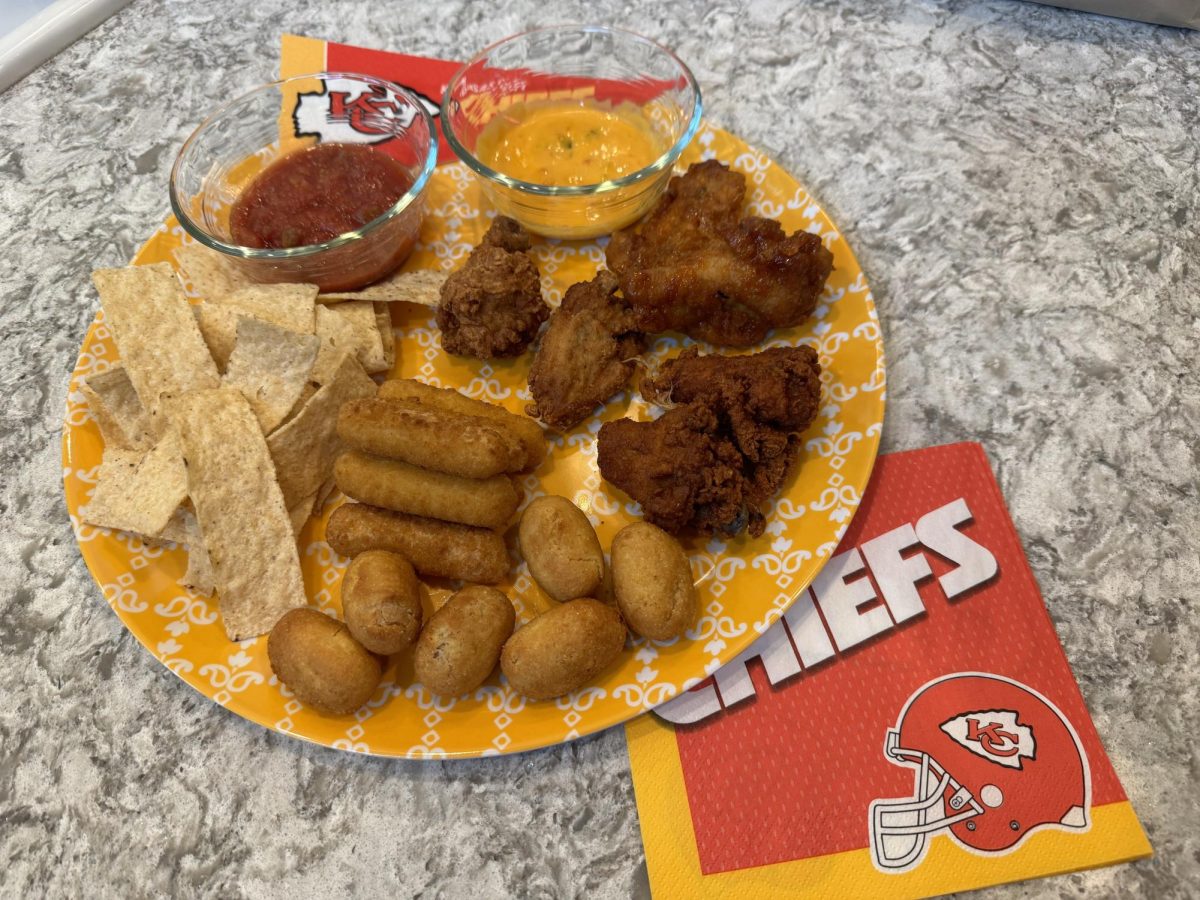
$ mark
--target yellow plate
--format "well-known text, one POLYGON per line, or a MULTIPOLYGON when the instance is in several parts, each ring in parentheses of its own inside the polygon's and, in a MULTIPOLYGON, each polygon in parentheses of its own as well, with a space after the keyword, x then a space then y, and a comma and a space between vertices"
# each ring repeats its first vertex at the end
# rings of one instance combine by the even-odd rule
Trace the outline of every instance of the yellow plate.
MULTIPOLYGON (((375 697, 355 715, 330 719, 306 709, 277 683, 268 666, 265 637, 234 644, 225 639, 215 603, 177 585, 186 568, 185 550, 147 546, 138 539, 79 523, 78 509, 87 502, 101 458, 102 442, 79 389, 81 380, 116 363, 115 347, 100 313, 86 335, 71 381, 63 437, 65 492, 80 550, 108 603, 133 634, 158 660, 198 691, 247 720, 334 748, 381 755, 415 757, 480 756, 514 752, 561 743, 620 723, 663 702, 731 659, 778 618, 828 558, 851 520, 874 464, 884 412, 884 358, 880 331, 869 289, 846 242, 811 197, 774 162, 723 131, 704 125, 680 165, 715 156, 747 174, 751 212, 780 219, 788 231, 803 229, 820 233, 834 255, 835 269, 815 316, 802 327, 773 335, 769 345, 806 344, 817 350, 823 370, 823 403, 818 419, 805 435, 800 462, 769 514, 767 532, 759 539, 693 540, 687 546, 699 587, 702 617, 686 638, 667 643, 637 640, 595 685, 557 701, 527 702, 496 677, 472 696, 439 699, 415 681, 407 658, 391 665, 375 697)), ((589 513, 606 548, 619 527, 639 517, 637 507, 599 478, 594 435, 601 423, 627 414, 646 419, 653 412, 630 390, 552 446, 552 458, 525 481, 529 498, 537 491, 569 496, 589 513)), ((402 305, 393 310, 399 356, 392 375, 453 387, 520 412, 529 398, 526 382, 530 357, 492 364, 446 356, 429 311, 402 305)), ((429 214, 409 268, 458 268, 489 223, 480 186, 461 163, 438 168, 429 185, 429 214)), ((339 578, 348 561, 335 555, 322 538, 332 503, 300 535, 301 557, 310 600, 322 608, 339 608, 339 578)), ((556 304, 571 283, 590 278, 605 258, 598 243, 542 242, 535 249, 546 293, 556 304)), ((520 564, 506 586, 523 622, 550 604, 520 564)), ((135 264, 168 261, 185 237, 172 218, 141 248, 135 264)), ((649 354, 652 366, 690 342, 665 335, 656 339, 649 354)))

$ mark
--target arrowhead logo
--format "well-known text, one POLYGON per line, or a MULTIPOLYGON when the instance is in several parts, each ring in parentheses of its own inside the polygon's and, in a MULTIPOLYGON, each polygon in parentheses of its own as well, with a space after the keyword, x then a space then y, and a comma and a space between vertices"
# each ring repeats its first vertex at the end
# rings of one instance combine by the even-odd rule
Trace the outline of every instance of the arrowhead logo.
POLYGON ((1021 770, 1023 758, 1035 759, 1036 746, 1031 727, 1018 723, 1016 712, 1005 710, 988 710, 963 713, 941 724, 940 729, 957 743, 974 753, 1000 765, 1021 770))
MULTIPOLYGON (((295 136, 317 136, 323 141, 375 144, 391 139, 396 133, 410 127, 417 115, 417 111, 393 91, 380 85, 367 86, 353 80, 330 75, 323 79, 323 91, 299 93, 293 114, 295 136)), ((433 115, 437 115, 436 106, 430 99, 418 94, 418 101, 433 115)))

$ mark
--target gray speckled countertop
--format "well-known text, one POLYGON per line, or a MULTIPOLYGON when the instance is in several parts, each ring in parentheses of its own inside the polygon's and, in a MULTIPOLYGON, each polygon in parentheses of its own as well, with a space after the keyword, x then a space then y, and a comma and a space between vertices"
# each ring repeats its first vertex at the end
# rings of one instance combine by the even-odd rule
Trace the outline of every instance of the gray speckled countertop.
POLYGON ((502 35, 547 22, 596 20, 628 25, 674 46, 703 82, 709 116, 775 155, 813 190, 849 239, 872 285, 887 337, 890 406, 882 444, 885 451, 974 438, 985 444, 1100 732, 1158 854, 1148 862, 994 890, 992 896, 1189 896, 1200 892, 1200 588, 1197 432, 1200 424, 1200 35, 1012 2, 763 2, 744 12, 733 2, 597 5, 513 0, 499 8, 445 0, 416 15, 417 4, 139 1, 0 97, 0 515, 0 894, 7 896, 194 896, 647 897, 648 889, 622 731, 515 758, 455 763, 387 762, 314 748, 239 720, 194 693, 145 653, 103 602, 76 549, 62 499, 59 433, 68 373, 97 302, 88 281, 93 266, 124 264, 167 212, 166 182, 175 151, 218 95, 268 80, 276 71, 281 31, 383 48, 458 57, 502 35))

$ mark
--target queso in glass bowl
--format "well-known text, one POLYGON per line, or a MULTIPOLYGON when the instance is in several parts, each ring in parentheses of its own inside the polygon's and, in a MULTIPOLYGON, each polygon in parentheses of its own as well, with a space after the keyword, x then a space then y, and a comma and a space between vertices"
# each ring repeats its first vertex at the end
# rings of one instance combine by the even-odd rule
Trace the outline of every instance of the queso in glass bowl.
POLYGON ((554 238, 584 239, 610 233, 642 218, 666 186, 672 167, 697 130, 702 110, 700 90, 690 70, 672 52, 633 32, 602 26, 555 26, 524 32, 489 46, 464 65, 447 85, 442 104, 442 131, 453 150, 481 179, 489 198, 500 213, 516 219, 530 231, 554 238))
POLYGON ((417 97, 398 85, 371 76, 323 71, 265 84, 225 104, 202 123, 183 145, 172 170, 170 188, 172 210, 186 232, 199 243, 219 252, 255 281, 317 284, 323 292, 351 290, 382 278, 402 264, 415 246, 424 212, 424 190, 437 159, 437 137, 431 116, 417 97))

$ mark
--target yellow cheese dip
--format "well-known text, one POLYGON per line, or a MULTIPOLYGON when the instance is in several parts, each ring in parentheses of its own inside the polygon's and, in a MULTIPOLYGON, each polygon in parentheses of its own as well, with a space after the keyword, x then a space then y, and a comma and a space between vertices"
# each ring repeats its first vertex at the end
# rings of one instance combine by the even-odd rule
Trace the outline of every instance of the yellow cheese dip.
POLYGON ((496 116, 479 135, 476 152, 481 161, 503 174, 530 183, 555 186, 589 185, 621 178, 648 166, 664 152, 662 142, 640 110, 629 102, 613 108, 603 107, 591 100, 553 100, 515 105, 496 116))

